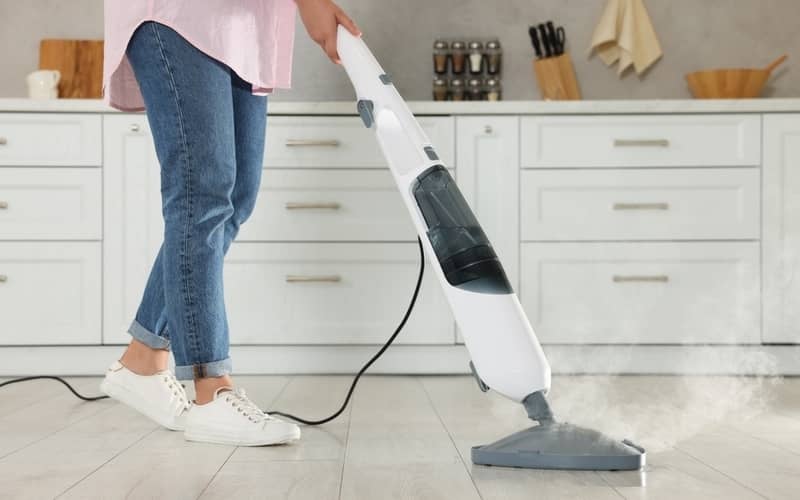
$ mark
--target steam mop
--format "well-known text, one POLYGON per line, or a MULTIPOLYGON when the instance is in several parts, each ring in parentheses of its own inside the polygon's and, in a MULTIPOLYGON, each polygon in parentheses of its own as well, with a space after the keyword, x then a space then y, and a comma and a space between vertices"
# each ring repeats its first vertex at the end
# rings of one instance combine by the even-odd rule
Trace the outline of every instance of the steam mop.
POLYGON ((645 464, 645 450, 629 441, 616 441, 596 431, 556 421, 546 399, 551 383, 551 370, 544 353, 492 246, 466 201, 410 110, 364 42, 339 25, 337 46, 340 59, 356 91, 358 112, 365 126, 373 130, 422 242, 423 246, 448 300, 472 360, 470 367, 482 391, 492 390, 523 405, 528 415, 537 425, 508 436, 494 443, 471 448, 474 464, 546 469, 637 470, 645 464))

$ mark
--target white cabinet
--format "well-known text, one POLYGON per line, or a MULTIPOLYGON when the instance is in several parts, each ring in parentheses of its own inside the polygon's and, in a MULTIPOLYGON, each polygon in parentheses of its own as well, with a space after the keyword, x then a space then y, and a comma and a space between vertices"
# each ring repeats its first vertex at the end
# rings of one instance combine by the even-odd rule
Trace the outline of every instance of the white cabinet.
POLYGON ((800 115, 795 114, 765 116, 764 120, 763 209, 763 258, 764 304, 763 341, 767 343, 800 343, 800 115))
POLYGON ((0 113, 0 166, 101 166, 102 137, 101 132, 101 116, 88 114, 42 113, 0 113))
POLYGON ((101 266, 99 242, 0 242, 0 345, 50 345, 100 344, 101 339, 100 307, 101 303, 101 266))
POLYGON ((163 237, 163 220, 161 214, 160 179, 160 168, 145 115, 121 115, 107 115, 104 119, 104 223, 103 274, 104 290, 103 339, 105 343, 127 343, 131 338, 126 332, 138 308, 149 272, 163 237))

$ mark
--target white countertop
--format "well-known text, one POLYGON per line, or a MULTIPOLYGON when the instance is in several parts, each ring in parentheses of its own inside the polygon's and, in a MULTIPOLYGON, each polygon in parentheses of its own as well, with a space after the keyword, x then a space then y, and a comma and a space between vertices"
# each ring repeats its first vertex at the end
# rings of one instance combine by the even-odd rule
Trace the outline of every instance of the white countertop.
MULTIPOLYGON (((625 100, 543 101, 455 102, 409 101, 412 112, 418 115, 486 115, 519 114, 549 115, 568 114, 629 114, 652 113, 723 113, 800 112, 800 98, 764 98, 758 99, 715 100, 625 100)), ((75 99, 35 100, 24 98, 0 98, 0 112, 56 112, 121 113, 104 105, 102 99, 75 99)), ((356 115, 355 101, 308 102, 274 101, 269 104, 269 113, 275 115, 319 114, 324 115, 356 115)))

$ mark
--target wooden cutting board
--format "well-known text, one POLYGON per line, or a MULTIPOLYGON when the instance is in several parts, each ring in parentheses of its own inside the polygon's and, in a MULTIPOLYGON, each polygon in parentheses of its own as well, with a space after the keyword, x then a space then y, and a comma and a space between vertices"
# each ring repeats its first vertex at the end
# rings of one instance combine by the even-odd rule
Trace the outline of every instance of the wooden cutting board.
POLYGON ((103 44, 103 40, 42 39, 40 44, 39 69, 55 69, 61 71, 61 79, 58 86, 60 98, 102 98, 103 44))

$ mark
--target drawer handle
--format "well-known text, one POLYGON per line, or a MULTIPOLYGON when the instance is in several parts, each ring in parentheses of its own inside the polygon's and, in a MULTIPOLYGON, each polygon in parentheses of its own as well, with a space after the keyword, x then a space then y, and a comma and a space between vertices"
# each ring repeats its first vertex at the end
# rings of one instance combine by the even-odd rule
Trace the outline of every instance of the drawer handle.
POLYGON ((671 142, 667 139, 614 139, 614 147, 669 147, 671 142))
POLYGON ((341 208, 341 204, 337 202, 288 202, 284 205, 287 210, 307 209, 319 209, 338 210, 341 208))
POLYGON ((5 275, 0 274, 0 283, 3 283, 8 281, 8 277, 5 275))
POLYGON ((669 203, 614 203, 613 208, 615 210, 669 210, 669 203))
POLYGON ((4 201, 0 201, 0 209, 7 209, 9 205, 8 206, 8 202, 4 201))
POLYGON ((287 275, 285 279, 286 283, 296 283, 317 282, 321 282, 336 283, 341 282, 342 278, 338 275, 287 275))
POLYGON ((643 282, 654 283, 665 283, 669 281, 669 277, 666 275, 614 275, 612 279, 615 283, 643 282))
POLYGON ((6 145, 7 143, 8 142, 6 137, 4 137, 0 136, 0 145, 6 145))
POLYGON ((294 139, 288 139, 285 144, 288 147, 339 147, 341 144, 339 140, 332 139, 330 140, 316 140, 294 139))

